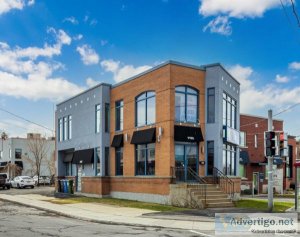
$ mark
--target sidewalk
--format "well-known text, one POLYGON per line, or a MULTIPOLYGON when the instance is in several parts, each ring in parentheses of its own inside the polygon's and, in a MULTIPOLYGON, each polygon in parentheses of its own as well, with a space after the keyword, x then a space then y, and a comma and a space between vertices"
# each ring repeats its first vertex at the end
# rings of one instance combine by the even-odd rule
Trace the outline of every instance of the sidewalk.
POLYGON ((56 198, 48 197, 36 194, 18 195, 14 195, 0 194, 0 199, 48 211, 56 213, 65 216, 83 220, 109 224, 118 224, 142 226, 146 226, 170 228, 207 231, 214 231, 215 227, 214 218, 210 217, 200 216, 193 220, 189 220, 167 219, 153 218, 152 215, 159 212, 154 211, 134 208, 118 207, 103 204, 95 203, 60 204, 55 204, 48 201, 56 198))

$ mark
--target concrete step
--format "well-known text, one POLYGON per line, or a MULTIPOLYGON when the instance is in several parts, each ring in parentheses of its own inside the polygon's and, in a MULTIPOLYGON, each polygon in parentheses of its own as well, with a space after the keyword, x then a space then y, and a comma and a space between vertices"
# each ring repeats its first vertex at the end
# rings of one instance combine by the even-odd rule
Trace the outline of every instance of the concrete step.
MULTIPOLYGON (((225 193, 221 191, 215 190, 206 190, 206 194, 209 195, 225 195, 225 193)), ((201 195, 202 193, 202 191, 198 190, 194 191, 192 191, 193 194, 198 195, 198 194, 201 195)))
POLYGON ((206 198, 206 202, 209 203, 225 203, 230 202, 231 204, 231 200, 230 200, 227 198, 221 198, 215 199, 217 198, 210 199, 212 198, 206 198))
POLYGON ((212 208, 227 207, 234 207, 234 204, 232 202, 228 201, 227 202, 211 203, 206 203, 206 208, 212 208))

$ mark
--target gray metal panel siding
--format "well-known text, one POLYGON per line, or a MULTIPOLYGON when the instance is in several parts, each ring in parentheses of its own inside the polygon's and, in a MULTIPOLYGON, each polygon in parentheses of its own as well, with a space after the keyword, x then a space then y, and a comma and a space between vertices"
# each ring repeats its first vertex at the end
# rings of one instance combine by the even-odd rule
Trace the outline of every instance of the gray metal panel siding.
MULTIPOLYGON (((57 150, 60 151, 71 149, 79 150, 99 147, 101 148, 102 170, 104 170, 104 147, 109 146, 110 140, 110 134, 105 132, 105 104, 110 102, 110 86, 101 84, 100 85, 79 95, 68 100, 64 103, 60 103, 57 107, 56 116, 56 126, 57 132, 58 130, 58 119, 72 114, 72 139, 64 141, 58 141, 58 132, 57 133, 57 150), (101 128, 99 133, 96 133, 95 126, 95 109, 97 104, 101 104, 101 111, 100 115, 101 119, 101 128)), ((64 171, 59 168, 59 165, 63 165, 58 162, 58 174, 63 175, 64 171)), ((92 174, 89 170, 88 175, 92 174)))
MULTIPOLYGON (((237 101, 237 118, 236 116, 237 130, 241 129, 240 128, 240 87, 238 82, 232 77, 220 66, 216 65, 211 67, 206 68, 206 81, 205 79, 206 87, 205 85, 206 90, 205 92, 206 96, 205 107, 205 111, 207 111, 207 89, 213 87, 215 88, 215 123, 207 123, 207 112, 206 115, 206 137, 205 148, 206 153, 205 156, 207 159, 207 141, 214 141, 214 166, 222 171, 222 160, 223 140, 222 133, 223 127, 223 123, 222 119, 223 113, 222 101, 223 97, 223 91, 224 91, 233 98, 237 101)), ((239 149, 237 149, 237 154, 236 165, 237 169, 236 173, 238 176, 238 165, 239 149)))

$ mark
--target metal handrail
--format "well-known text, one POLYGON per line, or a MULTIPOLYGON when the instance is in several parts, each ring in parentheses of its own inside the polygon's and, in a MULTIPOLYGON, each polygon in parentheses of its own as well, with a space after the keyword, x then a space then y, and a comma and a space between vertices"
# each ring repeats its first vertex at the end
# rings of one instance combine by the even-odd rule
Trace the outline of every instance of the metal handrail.
POLYGON ((213 170, 213 180, 215 184, 219 184, 220 188, 221 189, 227 193, 228 193, 228 189, 229 190, 229 194, 231 198, 232 199, 233 199, 234 191, 234 182, 226 175, 221 171, 218 168, 214 167, 213 170), (221 182, 221 180, 224 180, 224 182, 221 182), (228 187, 229 184, 229 188, 228 187))
MULTIPOLYGON (((203 205, 206 206, 207 194, 207 185, 206 181, 197 174, 192 168, 188 167, 187 169, 188 175, 192 176, 197 182, 198 183, 202 185, 198 186, 197 185, 197 190, 200 191, 200 197, 201 195, 203 199, 203 205)), ((183 173, 184 177, 183 181, 186 181, 185 176, 185 167, 171 167, 172 171, 172 178, 175 178, 175 180, 180 180, 180 177, 183 173)))

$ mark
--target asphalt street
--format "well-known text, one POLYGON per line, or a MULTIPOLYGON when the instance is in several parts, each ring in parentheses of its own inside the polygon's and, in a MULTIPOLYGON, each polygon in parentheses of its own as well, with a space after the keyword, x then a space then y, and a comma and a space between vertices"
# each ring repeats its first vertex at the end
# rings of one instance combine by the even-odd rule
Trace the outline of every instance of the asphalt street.
POLYGON ((74 237, 110 236, 151 236, 155 237, 162 236, 170 237, 172 236, 176 237, 189 236, 212 236, 214 233, 202 233, 190 230, 182 230, 162 228, 132 226, 120 225, 113 225, 96 223, 74 219, 60 216, 33 208, 23 206, 8 202, 0 201, 0 236, 11 237, 31 237, 42 236, 61 237, 70 236, 74 237))

